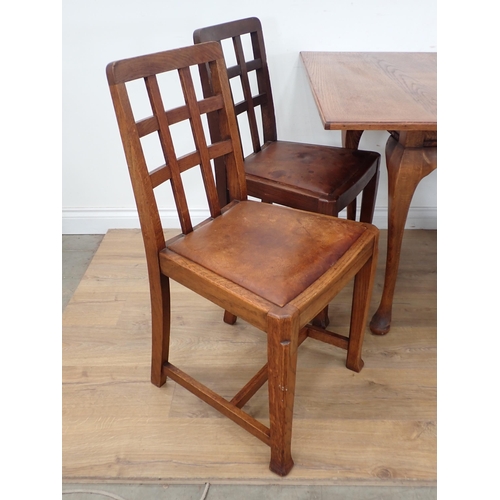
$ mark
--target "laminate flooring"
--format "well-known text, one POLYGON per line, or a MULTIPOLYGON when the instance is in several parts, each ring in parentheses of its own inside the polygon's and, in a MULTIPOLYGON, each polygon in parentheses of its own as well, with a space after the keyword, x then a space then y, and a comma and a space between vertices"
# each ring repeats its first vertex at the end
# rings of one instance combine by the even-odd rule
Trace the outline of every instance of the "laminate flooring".
MULTIPOLYGON (((436 497, 436 231, 406 230, 395 297, 392 332, 380 338, 367 333, 363 350, 365 366, 359 375, 345 369, 345 351, 308 339, 299 349, 293 444, 295 467, 286 478, 279 478, 268 470, 269 448, 170 380, 161 390, 149 384, 149 300, 146 268, 141 237, 139 230, 111 230, 104 236, 63 236, 63 492, 68 500, 83 500, 105 492, 131 500, 145 498, 201 498, 205 483, 210 483, 207 498, 291 498, 428 499, 436 497)), ((175 283, 172 287, 172 361, 223 395, 231 396, 264 364, 265 335, 240 320, 233 327, 222 322, 222 310, 175 283)), ((350 295, 346 289, 330 305, 331 329, 347 333, 350 295)), ((267 421, 267 402, 265 385, 244 408, 257 418, 267 421)), ((374 313, 382 290, 386 231, 382 231, 380 258, 372 304, 374 313)))

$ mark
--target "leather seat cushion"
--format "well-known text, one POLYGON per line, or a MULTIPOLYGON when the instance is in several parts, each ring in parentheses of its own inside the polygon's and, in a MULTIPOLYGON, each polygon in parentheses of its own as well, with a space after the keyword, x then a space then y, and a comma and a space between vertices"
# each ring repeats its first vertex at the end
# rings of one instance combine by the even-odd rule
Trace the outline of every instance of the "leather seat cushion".
POLYGON ((295 298, 337 262, 366 229, 363 224, 327 216, 254 201, 242 201, 221 215, 169 245, 170 250, 206 268, 279 306, 283 306, 295 298))
POLYGON ((279 183, 296 187, 299 186, 305 190, 328 197, 337 197, 344 192, 375 164, 379 157, 378 153, 326 146, 303 144, 284 141, 268 142, 259 153, 252 154, 245 158, 245 173, 279 183))

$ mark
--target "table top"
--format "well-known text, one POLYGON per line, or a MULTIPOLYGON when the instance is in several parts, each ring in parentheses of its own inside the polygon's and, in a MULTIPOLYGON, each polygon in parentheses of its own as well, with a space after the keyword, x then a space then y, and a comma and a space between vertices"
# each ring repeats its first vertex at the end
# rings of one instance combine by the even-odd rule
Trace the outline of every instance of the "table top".
POLYGON ((329 130, 437 130, 437 105, 436 88, 437 54, 429 52, 300 52, 304 64, 314 97, 325 128, 329 130))

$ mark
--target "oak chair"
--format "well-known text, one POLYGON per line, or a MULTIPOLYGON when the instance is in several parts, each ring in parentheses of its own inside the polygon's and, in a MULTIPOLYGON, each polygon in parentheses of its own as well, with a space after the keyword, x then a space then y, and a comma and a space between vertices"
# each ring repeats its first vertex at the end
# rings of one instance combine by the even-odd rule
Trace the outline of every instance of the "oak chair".
POLYGON ((159 387, 171 378, 268 445, 271 450, 270 470, 284 476, 292 469, 291 442, 297 351, 298 346, 309 337, 347 349, 346 367, 359 373, 363 365, 361 352, 377 257, 378 230, 372 224, 351 221, 275 205, 248 200, 241 147, 221 45, 211 42, 109 63, 106 71, 139 215, 146 255, 150 288, 152 327, 151 382, 159 387), (169 362, 170 312, 169 278, 176 281, 267 333, 267 363, 229 402, 169 362), (311 325, 311 321, 353 277, 354 284, 349 338, 311 325), (211 216, 193 227, 181 174, 199 164, 211 216), (165 242, 158 209, 155 188, 168 181, 171 186, 183 233, 165 242), (267 380, 269 396, 269 428, 241 409, 267 380), (226 169, 230 202, 224 208, 220 205, 211 163, 215 158, 222 158, 226 169), (172 135, 173 126, 184 121, 190 125, 195 151, 179 156, 172 135), (212 75, 213 96, 205 98, 197 96, 193 77, 199 64, 208 64, 212 75), (161 92, 160 77, 167 73, 177 75, 183 91, 182 101, 171 108, 171 86, 167 92, 161 92), (157 167, 146 160, 143 143, 146 138, 159 140, 165 163, 157 167), (203 121, 207 112, 219 114, 220 139, 207 144, 203 121), (144 81, 150 107, 139 116, 131 101, 138 89, 129 86, 144 81))
MULTIPOLYGON (((213 41, 222 42, 231 39, 233 49, 225 49, 226 66, 229 56, 235 58, 236 64, 227 68, 228 76, 242 96, 242 100, 236 104, 233 92, 233 100, 236 116, 246 114, 253 152, 244 158, 248 195, 269 203, 275 203, 299 209, 336 216, 347 207, 347 218, 355 221, 357 196, 362 192, 361 221, 372 223, 378 185, 380 157, 379 153, 328 146, 278 140, 271 84, 261 23, 258 18, 247 18, 198 29, 193 32, 194 43, 213 41), (243 36, 250 36, 252 48, 250 58, 244 51, 243 36), (256 88, 252 88, 252 72, 255 72, 256 88), (258 110, 260 106, 260 121, 258 110)), ((224 163, 222 159, 215 159, 215 165, 217 189, 222 206, 229 201, 224 163)), ((200 72, 205 97, 212 95, 211 75, 208 66, 200 66, 200 72)), ((208 119, 212 140, 218 140, 219 134, 216 113, 210 113, 208 119)), ((314 320, 316 325, 325 327, 329 324, 327 308, 314 320)), ((234 323, 237 319, 226 312, 224 319, 227 323, 234 323)))
MULTIPOLYGON (((360 221, 372 222, 378 182, 380 154, 372 152, 278 140, 273 98, 262 28, 260 20, 256 18, 247 18, 194 30, 193 37, 195 43, 232 39, 236 64, 226 69, 230 80, 238 78, 243 100, 234 104, 236 116, 246 113, 253 148, 253 152, 245 158, 245 166, 248 194, 261 200, 304 210, 336 216, 347 206, 349 219, 355 220, 357 195, 363 192, 360 221), (242 38, 249 34, 252 48, 250 59, 245 56, 242 38), (252 89, 251 72, 255 72, 257 87, 252 89), (256 111, 259 106, 261 119, 256 111)), ((216 161, 217 187, 223 205, 229 200, 223 161, 216 161)), ((211 75, 207 65, 200 68, 204 93, 207 98, 212 92, 211 75)), ((218 136, 217 113, 209 114, 209 122, 212 138, 216 140, 218 136)), ((226 63, 229 58, 226 49, 226 63)))

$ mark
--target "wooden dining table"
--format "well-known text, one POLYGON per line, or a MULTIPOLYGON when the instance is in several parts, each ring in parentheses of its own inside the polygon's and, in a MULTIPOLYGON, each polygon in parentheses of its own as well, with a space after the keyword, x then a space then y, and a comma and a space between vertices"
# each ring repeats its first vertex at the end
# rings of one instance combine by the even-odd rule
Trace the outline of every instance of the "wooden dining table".
POLYGON ((315 101, 325 129, 342 131, 342 146, 357 149, 363 132, 369 130, 384 130, 390 133, 385 150, 388 178, 388 238, 384 285, 380 304, 370 323, 372 333, 383 335, 391 329, 392 307, 405 225, 412 197, 419 182, 437 167, 437 99, 436 95, 437 65, 437 54, 430 52, 300 52, 304 64, 315 101))

